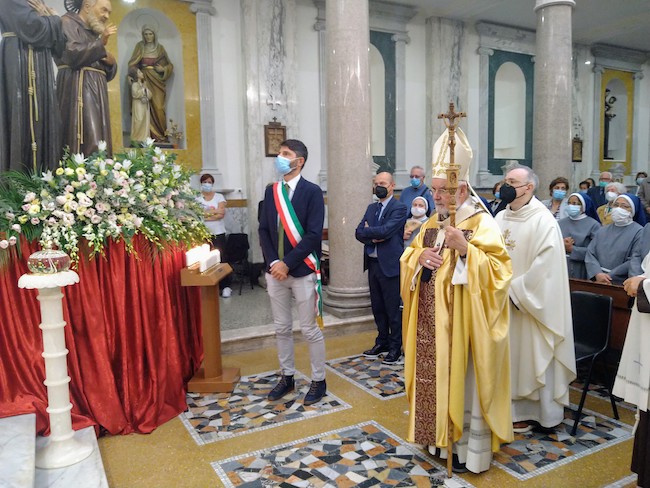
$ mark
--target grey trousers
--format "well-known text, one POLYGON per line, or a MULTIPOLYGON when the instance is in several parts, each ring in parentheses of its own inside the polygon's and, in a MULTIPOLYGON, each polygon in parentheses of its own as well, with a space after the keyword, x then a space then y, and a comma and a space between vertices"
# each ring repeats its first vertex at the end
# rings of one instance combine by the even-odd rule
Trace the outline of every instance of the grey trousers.
POLYGON ((294 345, 292 329, 292 295, 295 300, 299 322, 303 336, 308 343, 311 366, 312 381, 321 381, 325 379, 325 344, 323 334, 316 321, 315 308, 315 273, 299 278, 289 276, 286 280, 278 281, 268 273, 266 275, 267 289, 270 299, 275 329, 279 363, 283 375, 295 375, 295 368, 294 345))

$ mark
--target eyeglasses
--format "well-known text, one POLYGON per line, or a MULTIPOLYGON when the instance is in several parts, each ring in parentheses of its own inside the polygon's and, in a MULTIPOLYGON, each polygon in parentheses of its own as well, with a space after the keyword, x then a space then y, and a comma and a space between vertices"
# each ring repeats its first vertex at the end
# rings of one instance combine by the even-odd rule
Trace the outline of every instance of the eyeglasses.
POLYGON ((445 188, 437 189, 431 188, 431 193, 435 195, 437 192, 437 194, 442 196, 443 195, 449 194, 449 190, 445 188))
POLYGON ((611 206, 614 208, 621 208, 630 211, 632 208, 629 204, 625 203, 620 203, 616 202, 611 206))

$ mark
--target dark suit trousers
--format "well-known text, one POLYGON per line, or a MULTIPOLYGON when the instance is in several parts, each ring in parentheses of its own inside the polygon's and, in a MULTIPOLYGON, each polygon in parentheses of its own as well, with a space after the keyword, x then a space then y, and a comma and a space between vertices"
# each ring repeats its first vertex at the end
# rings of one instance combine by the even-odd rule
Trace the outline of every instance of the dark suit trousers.
POLYGON ((368 258, 368 276, 372 311, 374 316, 378 331, 378 335, 375 344, 383 347, 387 347, 390 351, 401 351, 402 341, 399 280, 399 276, 391 277, 387 277, 383 274, 377 258, 368 258))

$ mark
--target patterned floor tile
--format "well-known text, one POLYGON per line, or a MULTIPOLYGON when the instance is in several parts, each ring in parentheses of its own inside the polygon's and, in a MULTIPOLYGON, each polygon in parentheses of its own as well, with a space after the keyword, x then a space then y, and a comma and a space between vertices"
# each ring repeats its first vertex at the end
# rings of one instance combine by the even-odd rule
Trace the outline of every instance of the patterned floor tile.
POLYGON ((472 487, 469 483, 456 476, 446 479, 446 469, 375 422, 370 421, 267 449, 211 463, 223 483, 228 487, 262 487, 269 486, 292 487, 425 487, 436 486, 459 487, 472 487))
MULTIPOLYGON (((515 434, 515 442, 502 446, 500 451, 494 455, 493 464, 503 469, 521 481, 531 478, 595 452, 619 443, 632 437, 630 426, 592 411, 585 409, 575 437, 570 435, 574 422, 574 412, 565 408, 565 420, 551 433, 544 433, 533 431, 523 434, 515 434)), ((578 408, 572 405, 573 410, 578 408)))
POLYGON ((331 360, 326 362, 326 366, 332 371, 343 378, 361 388, 378 399, 386 400, 405 395, 404 384, 403 365, 387 365, 382 363, 380 358, 368 358, 362 355, 355 355, 347 357, 331 360))
POLYGON ((279 379, 278 372, 267 372, 261 374, 242 377, 232 394, 226 393, 205 395, 188 393, 187 398, 188 410, 179 417, 197 443, 201 445, 241 435, 346 409, 352 407, 329 392, 319 403, 304 407, 302 401, 310 386, 310 381, 298 372, 295 376, 296 390, 280 400, 273 402, 267 401, 267 395, 279 379))

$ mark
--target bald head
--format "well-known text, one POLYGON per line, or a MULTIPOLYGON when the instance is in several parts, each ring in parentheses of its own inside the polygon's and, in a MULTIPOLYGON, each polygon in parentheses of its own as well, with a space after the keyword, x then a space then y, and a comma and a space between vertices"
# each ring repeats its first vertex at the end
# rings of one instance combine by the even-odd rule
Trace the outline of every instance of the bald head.
POLYGON ((378 187, 383 187, 387 189, 387 193, 386 197, 379 199, 382 201, 388 198, 393 195, 394 186, 393 175, 388 172, 382 172, 375 175, 374 182, 374 190, 378 187))

